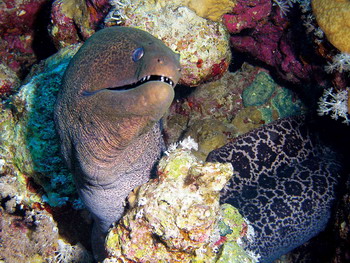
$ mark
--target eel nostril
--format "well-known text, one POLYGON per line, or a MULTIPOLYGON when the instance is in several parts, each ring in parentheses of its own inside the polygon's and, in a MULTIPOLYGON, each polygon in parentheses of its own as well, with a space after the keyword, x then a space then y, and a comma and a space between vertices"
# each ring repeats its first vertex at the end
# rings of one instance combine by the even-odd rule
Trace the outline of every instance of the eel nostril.
POLYGON ((158 63, 163 64, 163 60, 159 58, 157 60, 158 63))

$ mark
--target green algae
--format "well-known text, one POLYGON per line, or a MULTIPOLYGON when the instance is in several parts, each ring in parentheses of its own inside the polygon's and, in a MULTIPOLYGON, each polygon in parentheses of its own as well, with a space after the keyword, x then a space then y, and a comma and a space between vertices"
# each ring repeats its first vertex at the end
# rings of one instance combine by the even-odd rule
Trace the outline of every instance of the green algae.
POLYGON ((225 204, 221 205, 221 219, 219 222, 219 227, 220 235, 226 237, 228 241, 236 240, 240 237, 244 227, 245 227, 245 221, 236 208, 229 204, 225 203, 225 204))
POLYGON ((251 106, 259 106, 265 104, 270 98, 274 92, 277 85, 275 83, 268 73, 264 72, 259 72, 256 76, 252 84, 243 90, 242 96, 244 107, 251 106))
POLYGON ((303 109, 303 107, 302 102, 298 99, 294 98, 293 93, 290 89, 282 88, 277 91, 275 96, 272 98, 271 103, 273 107, 277 110, 279 117, 279 118, 283 118, 294 115, 298 115, 302 113, 303 109))
MULTIPOLYGON (((70 60, 77 50, 79 46, 73 45, 62 50, 35 67, 19 91, 9 99, 1 104, 1 114, 2 120, 0 124, 1 136, 1 145, 0 158, 6 160, 5 164, 16 171, 17 181, 26 186, 28 178, 33 178, 36 184, 40 185, 43 190, 38 190, 43 197, 41 201, 47 202, 50 206, 60 206, 65 204, 68 200, 73 202, 77 196, 72 176, 69 172, 60 156, 60 152, 59 139, 55 129, 53 114, 56 97, 61 85, 61 80, 65 70, 68 65, 70 60)), ((37 192, 34 199, 29 197, 28 202, 31 200, 38 200, 37 192)))
POLYGON ((221 254, 216 263, 251 263, 255 262, 252 258, 248 256, 246 252, 235 242, 231 241, 233 242, 227 242, 223 245, 222 249, 221 254))
POLYGON ((76 192, 72 176, 64 164, 60 154, 59 138, 55 128, 54 117, 54 107, 57 95, 61 85, 61 79, 70 60, 77 50, 76 48, 68 48, 45 61, 42 70, 33 77, 23 88, 28 90, 30 95, 25 99, 28 105, 28 120, 24 123, 26 128, 24 136, 33 162, 33 168, 35 172, 33 176, 46 192, 45 199, 51 206, 60 206, 65 204, 69 200, 69 196, 75 195, 76 192))

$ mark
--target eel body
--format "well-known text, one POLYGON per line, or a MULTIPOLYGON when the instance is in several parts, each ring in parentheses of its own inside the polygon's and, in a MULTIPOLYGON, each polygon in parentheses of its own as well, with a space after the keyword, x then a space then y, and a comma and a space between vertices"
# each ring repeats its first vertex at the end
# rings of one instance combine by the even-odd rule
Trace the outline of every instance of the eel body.
POLYGON ((152 169, 160 155, 164 145, 161 134, 159 121, 170 105, 174 96, 174 88, 180 76, 179 56, 166 46, 163 42, 144 31, 135 28, 119 27, 111 27, 99 31, 87 40, 72 59, 63 78, 62 87, 57 98, 55 109, 55 116, 56 128, 59 134, 61 142, 61 151, 68 166, 72 171, 79 194, 88 210, 92 213, 94 221, 92 240, 94 254, 97 260, 103 259, 103 249, 104 238, 111 224, 119 219, 123 213, 123 203, 130 191, 148 180, 152 169))
POLYGON ((320 142, 313 129, 307 123, 304 116, 282 119, 238 137, 232 142, 210 153, 206 161, 213 162, 230 162, 234 169, 234 175, 221 194, 221 202, 229 203, 238 208, 243 217, 247 219, 252 227, 249 235, 241 240, 243 248, 258 259, 258 262, 271 262, 284 254, 301 245, 324 229, 330 216, 332 204, 335 198, 335 188, 339 179, 340 166, 334 152, 320 142))

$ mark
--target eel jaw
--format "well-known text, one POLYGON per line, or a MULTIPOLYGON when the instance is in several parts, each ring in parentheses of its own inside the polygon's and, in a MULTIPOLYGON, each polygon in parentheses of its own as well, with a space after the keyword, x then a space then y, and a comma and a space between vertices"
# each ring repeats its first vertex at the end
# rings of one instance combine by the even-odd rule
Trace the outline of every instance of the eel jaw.
POLYGON ((158 81, 163 82, 168 84, 174 88, 176 84, 170 78, 165 76, 155 75, 149 75, 144 77, 138 81, 134 83, 121 86, 106 88, 109 90, 117 90, 121 91, 128 90, 135 88, 147 82, 152 81, 158 81))

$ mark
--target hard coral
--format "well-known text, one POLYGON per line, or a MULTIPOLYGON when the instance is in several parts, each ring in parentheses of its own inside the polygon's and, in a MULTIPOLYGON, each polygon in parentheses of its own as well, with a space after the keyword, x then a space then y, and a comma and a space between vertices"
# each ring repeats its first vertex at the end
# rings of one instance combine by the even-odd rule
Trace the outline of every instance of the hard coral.
MULTIPOLYGON (((242 7, 239 11, 242 17, 238 15, 224 15, 224 22, 232 34, 231 38, 231 44, 235 50, 251 55, 255 59, 257 59, 276 69, 276 72, 280 78, 293 83, 300 83, 304 80, 309 80, 316 76, 322 75, 323 69, 315 62, 307 62, 304 57, 313 55, 311 45, 308 50, 307 43, 298 41, 298 38, 303 36, 299 30, 295 30, 287 18, 283 17, 277 12, 270 12, 271 5, 264 0, 258 2, 264 7, 260 10, 265 10, 265 12, 257 17, 259 21, 250 18, 250 9, 256 8, 246 4, 242 7), (241 31, 248 27, 250 30, 241 31), (242 18, 243 22, 238 21, 242 18)), ((241 5, 237 4, 235 10, 241 5)), ((259 8, 255 11, 258 15, 259 8)))
POLYGON ((98 24, 106 14, 108 9, 110 6, 107 0, 94 0, 90 1, 84 0, 55 0, 52 5, 51 18, 52 25, 50 29, 50 33, 57 48, 61 48, 85 40, 93 34, 98 24))
MULTIPOLYGON (((54 56, 41 63, 28 78, 27 83, 20 88, 18 93, 12 96, 11 99, 0 104, 0 139, 2 143, 2 147, 0 147, 0 160, 4 160, 4 166, 11 170, 15 171, 18 181, 25 185, 28 177, 34 178, 35 182, 43 188, 47 194, 46 199, 52 206, 61 205, 69 198, 72 202, 76 197, 71 175, 68 172, 59 154, 59 148, 58 137, 55 130, 53 116, 53 108, 58 90, 61 84, 61 78, 70 59, 77 50, 77 46, 72 46, 62 50, 54 56)), ((29 196, 24 196, 24 201, 29 205, 33 204, 33 199, 30 194, 29 196)), ((41 202, 40 197, 36 197, 35 202, 41 202)))
POLYGON ((312 6, 313 12, 319 25, 325 33, 329 41, 338 49, 342 52, 350 53, 350 2, 347 0, 312 0, 312 6))
MULTIPOLYGON (((182 146, 176 149, 173 145, 160 162, 158 172, 159 177, 142 186, 136 191, 135 196, 130 196, 131 208, 121 220, 118 225, 110 230, 106 243, 109 256, 104 262, 116 262, 116 260, 139 262, 215 262, 217 248, 221 245, 218 221, 221 211, 219 204, 219 192, 231 176, 231 166, 227 164, 211 163, 201 163, 190 153, 190 149, 196 147, 196 143, 189 138, 179 144, 182 146)), ((235 240, 240 237, 244 223, 242 217, 238 216, 234 221, 230 212, 230 219, 223 221, 221 225, 226 224, 226 228, 232 228, 231 233, 236 232, 236 236, 231 239, 235 240)))
MULTIPOLYGON (((36 47, 35 42, 39 28, 38 22, 41 18, 41 10, 47 2, 47 0, 9 0, 7 1, 0 1, 0 63, 5 64, 12 70, 20 75, 24 74, 32 64, 36 62, 38 54, 35 54, 36 47)), ((50 50, 47 45, 47 50, 50 50)))
POLYGON ((183 5, 188 7, 192 10, 195 11, 198 16, 209 19, 216 22, 220 21, 222 15, 231 11, 235 4, 235 1, 229 0, 180 0, 180 1, 183 5))
POLYGON ((270 0, 260 0, 254 1, 238 0, 236 5, 230 13, 223 16, 223 21, 230 33, 239 33, 241 30, 255 27, 260 22, 267 19, 267 16, 270 14, 272 5, 270 0))
POLYGON ((179 83, 190 86, 196 86, 203 82, 220 78, 227 71, 231 58, 231 52, 229 46, 229 36, 222 23, 210 21, 199 16, 190 9, 179 2, 161 1, 156 4, 152 1, 132 0, 130 4, 118 2, 110 13, 107 19, 107 25, 119 24, 142 29, 150 33, 161 40, 174 51, 180 53, 180 61, 182 68, 182 77, 179 83))

